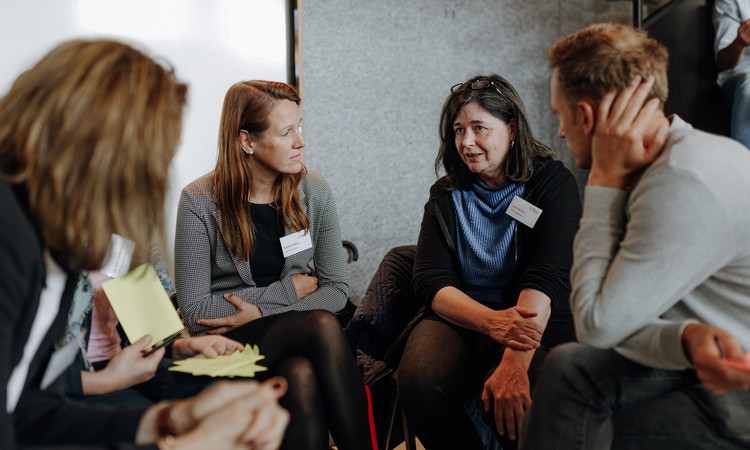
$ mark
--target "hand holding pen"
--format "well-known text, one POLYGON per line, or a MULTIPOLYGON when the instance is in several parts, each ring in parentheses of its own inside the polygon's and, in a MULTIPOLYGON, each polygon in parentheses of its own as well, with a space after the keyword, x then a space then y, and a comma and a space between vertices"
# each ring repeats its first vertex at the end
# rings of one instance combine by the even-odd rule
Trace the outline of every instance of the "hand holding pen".
POLYGON ((742 347, 737 339, 727 332, 717 327, 699 323, 691 323, 685 327, 682 337, 683 345, 686 355, 695 367, 697 375, 704 387, 714 394, 719 394, 731 391, 745 391, 750 390, 750 365, 748 370, 737 368, 737 366, 748 364, 742 347), (728 361, 736 361, 733 365, 727 364, 728 361))

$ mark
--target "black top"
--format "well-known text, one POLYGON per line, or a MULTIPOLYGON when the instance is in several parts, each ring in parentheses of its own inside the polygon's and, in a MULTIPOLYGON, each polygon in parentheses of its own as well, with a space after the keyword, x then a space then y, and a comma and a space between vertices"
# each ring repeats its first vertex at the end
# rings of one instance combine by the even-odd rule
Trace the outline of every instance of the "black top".
MULTIPOLYGON (((493 309, 505 309, 516 305, 519 293, 527 287, 541 291, 551 299, 552 313, 541 343, 547 347, 576 339, 569 304, 570 285, 569 276, 572 259, 573 240, 581 214, 581 202, 575 178, 560 161, 544 160, 535 164, 535 173, 528 182, 523 196, 525 200, 543 210, 533 230, 520 222, 516 228, 517 259, 513 272, 504 289, 501 304, 486 304, 493 309)), ((463 290, 463 285, 456 246, 456 227, 454 206, 444 176, 431 187, 430 199, 426 204, 420 232, 414 269, 413 284, 416 295, 425 305, 430 306, 437 292, 444 287, 451 286, 463 290)))
POLYGON ((252 203, 250 213, 256 233, 256 239, 255 248, 249 260, 249 264, 251 268, 253 279, 258 287, 265 287, 279 280, 284 264, 284 259, 281 244, 279 239, 285 235, 283 219, 281 212, 276 204, 256 204, 252 203))

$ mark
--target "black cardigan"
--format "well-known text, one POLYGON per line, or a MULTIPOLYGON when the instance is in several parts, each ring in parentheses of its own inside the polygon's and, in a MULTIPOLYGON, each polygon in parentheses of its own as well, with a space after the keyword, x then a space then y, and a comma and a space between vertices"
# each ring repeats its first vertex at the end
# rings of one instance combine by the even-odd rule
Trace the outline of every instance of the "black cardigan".
POLYGON ((21 358, 39 303, 39 298, 46 279, 42 245, 30 217, 25 191, 22 186, 0 181, 0 249, 0 432, 3 448, 10 449, 26 445, 48 448, 74 444, 75 448, 142 448, 129 444, 116 444, 120 442, 132 442, 144 408, 115 409, 74 403, 63 397, 61 380, 44 390, 40 389, 40 383, 55 346, 63 336, 78 274, 69 273, 59 312, 32 361, 18 405, 12 415, 6 413, 6 388, 11 372, 21 358))
MULTIPOLYGON (((540 209, 542 213, 533 229, 517 222, 515 234, 517 258, 513 272, 503 291, 503 303, 486 305, 494 309, 504 309, 514 306, 521 291, 527 287, 541 291, 551 299, 552 313, 542 339, 542 344, 549 348, 563 342, 576 340, 569 305, 570 284, 569 275, 572 259, 573 240, 581 214, 581 202, 575 178, 560 161, 548 159, 537 163, 532 178, 527 182, 523 198, 540 209)), ((429 200, 426 204, 420 232, 414 269, 413 284, 416 295, 425 305, 430 306, 437 292, 444 287, 451 286, 462 290, 463 282, 460 276, 455 215, 451 193, 447 188, 447 180, 444 176, 431 187, 429 200)))

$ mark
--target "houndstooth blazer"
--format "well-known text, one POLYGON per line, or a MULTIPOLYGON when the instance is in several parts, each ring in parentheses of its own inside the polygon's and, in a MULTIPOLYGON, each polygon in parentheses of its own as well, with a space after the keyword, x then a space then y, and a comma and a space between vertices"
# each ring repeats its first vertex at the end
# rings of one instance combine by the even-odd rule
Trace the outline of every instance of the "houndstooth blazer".
POLYGON ((210 193, 213 183, 213 172, 192 182, 183 189, 179 203, 175 239, 175 287, 182 317, 191 335, 201 334, 210 328, 195 323, 197 319, 225 317, 234 313, 236 308, 222 297, 224 293, 230 293, 258 306, 264 317, 289 311, 321 309, 336 312, 345 306, 348 294, 348 275, 345 250, 342 245, 337 211, 331 189, 321 175, 310 170, 299 186, 301 206, 308 216, 313 247, 286 258, 279 280, 266 287, 256 287, 248 260, 242 261, 226 247, 220 233, 221 218, 216 208, 215 197, 210 193), (308 265, 313 260, 319 287, 314 293, 300 300, 290 276, 309 272, 308 265))

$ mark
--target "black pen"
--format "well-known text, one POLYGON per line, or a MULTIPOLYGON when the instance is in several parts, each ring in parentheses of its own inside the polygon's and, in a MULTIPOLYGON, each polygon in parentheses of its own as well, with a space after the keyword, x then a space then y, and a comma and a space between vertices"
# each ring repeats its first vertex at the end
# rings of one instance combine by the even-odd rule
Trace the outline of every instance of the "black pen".
POLYGON ((720 344, 719 339, 716 335, 714 338, 714 340, 719 351, 720 355, 722 359, 725 359, 726 357, 723 350, 722 346, 720 344))
POLYGON ((144 358, 149 356, 160 348, 170 345, 173 342, 179 337, 179 332, 166 338, 154 345, 151 349, 142 351, 144 358))

